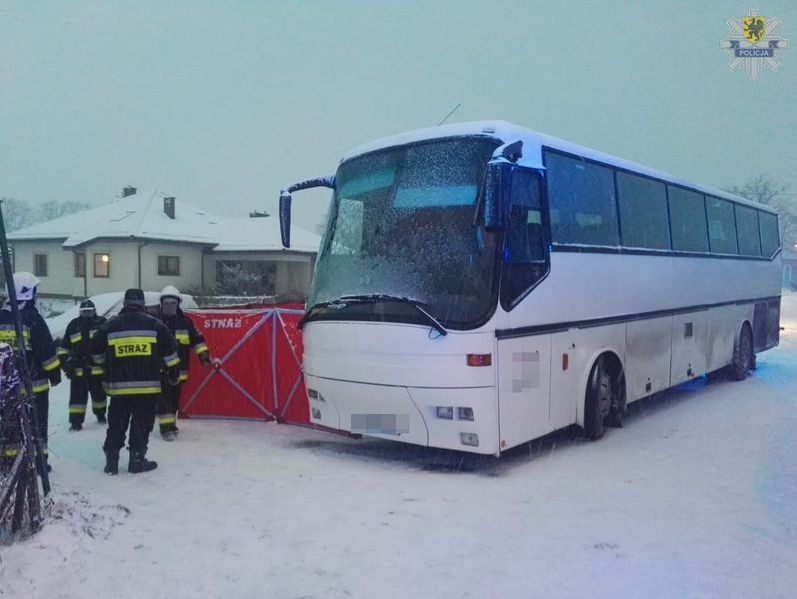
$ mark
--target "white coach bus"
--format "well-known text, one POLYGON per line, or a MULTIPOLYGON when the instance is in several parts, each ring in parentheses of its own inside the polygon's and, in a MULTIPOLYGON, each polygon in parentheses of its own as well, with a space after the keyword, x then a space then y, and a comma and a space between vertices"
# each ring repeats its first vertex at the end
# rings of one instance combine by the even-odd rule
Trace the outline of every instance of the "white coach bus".
POLYGON ((780 301, 780 248, 777 214, 765 206, 587 148, 502 122, 476 122, 419 130, 367 144, 344 155, 335 175, 292 185, 280 195, 283 244, 289 248, 291 192, 312 187, 329 186, 334 193, 303 320, 305 377, 313 423, 332 428, 421 445, 494 454, 575 423, 596 440, 611 426, 619 426, 628 403, 722 368, 741 380, 755 364, 755 354, 778 344, 780 301))

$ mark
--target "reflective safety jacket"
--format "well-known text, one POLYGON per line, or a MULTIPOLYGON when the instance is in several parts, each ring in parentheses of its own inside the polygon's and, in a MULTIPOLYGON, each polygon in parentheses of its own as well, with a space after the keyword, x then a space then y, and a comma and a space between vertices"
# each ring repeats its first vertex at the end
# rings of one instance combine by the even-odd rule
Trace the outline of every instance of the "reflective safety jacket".
MULTIPOLYGON (((31 374, 34 394, 49 390, 50 383, 55 384, 61 382, 60 363, 51 334, 42 316, 31 302, 26 302, 20 311, 25 349, 26 360, 31 374)), ((16 335, 11 307, 6 303, 0 311, 0 341, 15 346, 16 340, 16 335)))
POLYGON ((79 316, 70 321, 66 329, 63 340, 58 348, 58 355, 65 370, 68 366, 72 371, 75 378, 80 378, 85 375, 102 376, 105 370, 101 367, 92 363, 90 347, 90 342, 100 327, 108 321, 104 317, 98 316, 91 318, 86 318, 79 316))
POLYGON ((135 305, 124 306, 118 315, 110 319, 101 326, 90 342, 92 357, 96 365, 105 367, 104 384, 106 393, 110 396, 145 394, 159 394, 162 390, 161 385, 162 371, 168 371, 169 377, 176 379, 180 363, 174 338, 164 323, 145 312, 143 307, 135 305))
POLYGON ((191 320, 179 307, 175 316, 167 316, 159 312, 160 317, 174 335, 178 349, 178 355, 181 359, 179 381, 184 382, 188 379, 189 349, 191 347, 201 360, 203 354, 208 354, 208 349, 203 336, 199 333, 191 320))

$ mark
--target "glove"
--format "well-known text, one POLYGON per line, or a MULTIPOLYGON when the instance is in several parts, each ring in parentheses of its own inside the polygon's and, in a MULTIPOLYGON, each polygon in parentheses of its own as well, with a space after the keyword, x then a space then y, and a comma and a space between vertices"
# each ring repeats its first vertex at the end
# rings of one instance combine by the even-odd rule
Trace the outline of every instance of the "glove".
POLYGON ((210 366, 212 362, 212 360, 208 351, 205 351, 197 355, 200 362, 203 366, 210 366))
POLYGON ((166 380, 170 386, 178 386, 180 383, 179 376, 180 378, 180 372, 178 367, 170 367, 165 370, 165 374, 166 380))
POLYGON ((59 369, 55 369, 48 374, 48 378, 51 386, 54 387, 61 383, 61 373, 59 369))
POLYGON ((75 372, 75 364, 71 358, 67 358, 63 363, 62 366, 65 376, 70 380, 74 378, 75 372))

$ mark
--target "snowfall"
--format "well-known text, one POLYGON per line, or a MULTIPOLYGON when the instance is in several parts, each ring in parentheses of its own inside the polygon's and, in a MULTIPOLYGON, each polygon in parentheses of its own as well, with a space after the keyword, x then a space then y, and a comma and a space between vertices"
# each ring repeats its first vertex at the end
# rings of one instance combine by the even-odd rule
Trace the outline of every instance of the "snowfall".
POLYGON ((67 433, 67 384, 52 391, 50 414, 53 492, 45 527, 29 540, 0 548, 0 596, 54 599, 60 597, 381 597, 797 597, 797 294, 783 296, 781 346, 758 356, 758 368, 745 382, 694 383, 632 405, 623 429, 612 429, 596 444, 567 429, 495 459, 374 440, 356 440, 304 428, 263 422, 184 420, 178 442, 168 444, 153 434, 148 455, 159 462, 158 470, 144 475, 103 475, 103 428, 91 419, 81 433, 67 433))

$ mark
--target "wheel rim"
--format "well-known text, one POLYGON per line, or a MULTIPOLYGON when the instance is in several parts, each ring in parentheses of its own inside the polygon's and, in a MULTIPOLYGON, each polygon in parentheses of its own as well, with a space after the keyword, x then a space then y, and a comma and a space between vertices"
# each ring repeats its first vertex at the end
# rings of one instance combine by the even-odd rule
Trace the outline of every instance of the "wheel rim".
POLYGON ((612 402, 611 383, 611 377, 604 367, 602 360, 597 371, 598 399, 598 412, 599 422, 603 422, 609 414, 612 402))

